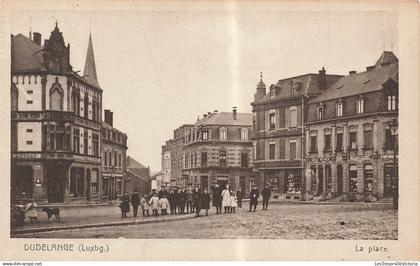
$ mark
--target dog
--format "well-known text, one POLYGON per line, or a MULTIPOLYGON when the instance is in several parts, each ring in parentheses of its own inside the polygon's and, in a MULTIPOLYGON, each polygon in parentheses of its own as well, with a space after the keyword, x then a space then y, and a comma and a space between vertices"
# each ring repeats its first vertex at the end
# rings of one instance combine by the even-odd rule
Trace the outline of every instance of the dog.
POLYGON ((50 219, 53 215, 55 216, 55 220, 59 222, 60 222, 60 209, 56 208, 51 208, 43 207, 41 211, 42 211, 47 213, 48 221, 50 221, 50 219))

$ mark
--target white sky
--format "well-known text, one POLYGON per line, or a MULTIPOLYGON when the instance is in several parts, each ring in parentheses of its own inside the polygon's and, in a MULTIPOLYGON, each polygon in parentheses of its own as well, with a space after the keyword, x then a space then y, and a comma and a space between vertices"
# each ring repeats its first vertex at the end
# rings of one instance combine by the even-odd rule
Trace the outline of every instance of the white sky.
POLYGON ((383 12, 328 12, 207 11, 198 9, 194 11, 82 11, 74 12, 66 11, 20 12, 13 13, 11 33, 28 35, 30 24, 33 32, 41 32, 43 40, 49 37, 56 19, 66 41, 71 45, 71 63, 74 70, 83 72, 90 27, 91 30, 99 82, 103 90, 103 109, 111 109, 114 113, 114 126, 128 134, 128 154, 155 171, 160 169, 161 145, 172 136, 172 131, 184 123, 194 123, 199 115, 214 110, 229 111, 236 105, 239 112, 251 112, 251 103, 259 77, 259 71, 263 72, 263 79, 267 86, 283 78, 309 73, 316 73, 324 65, 328 74, 346 74, 351 70, 364 71, 366 66, 373 65, 384 49, 393 51, 398 57, 398 18, 396 14, 383 12))

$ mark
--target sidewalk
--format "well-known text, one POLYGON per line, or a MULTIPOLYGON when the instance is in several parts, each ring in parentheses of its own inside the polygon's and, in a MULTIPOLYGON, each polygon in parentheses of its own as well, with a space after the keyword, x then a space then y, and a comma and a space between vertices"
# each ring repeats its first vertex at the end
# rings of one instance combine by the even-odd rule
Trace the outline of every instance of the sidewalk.
POLYGON ((119 225, 140 224, 153 223, 173 221, 193 218, 195 214, 179 215, 172 215, 143 217, 140 209, 137 217, 133 217, 133 211, 130 207, 130 213, 127 214, 128 218, 122 219, 119 206, 113 205, 100 206, 97 205, 93 206, 60 206, 60 212, 61 222, 55 221, 54 215, 50 222, 48 221, 46 213, 41 211, 42 208, 38 208, 38 223, 30 223, 29 219, 25 219, 25 225, 11 229, 11 235, 26 233, 44 232, 49 231, 75 229, 97 227, 115 226, 119 225))

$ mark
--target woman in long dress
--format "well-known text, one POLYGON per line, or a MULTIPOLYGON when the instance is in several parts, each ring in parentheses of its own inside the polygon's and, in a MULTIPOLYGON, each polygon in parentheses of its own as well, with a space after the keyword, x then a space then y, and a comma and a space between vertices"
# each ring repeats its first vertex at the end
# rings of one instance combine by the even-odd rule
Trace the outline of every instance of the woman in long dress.
POLYGON ((230 187, 227 183, 226 186, 224 190, 223 190, 221 195, 222 197, 222 205, 224 208, 224 213, 229 213, 230 209, 230 202, 231 192, 230 187))

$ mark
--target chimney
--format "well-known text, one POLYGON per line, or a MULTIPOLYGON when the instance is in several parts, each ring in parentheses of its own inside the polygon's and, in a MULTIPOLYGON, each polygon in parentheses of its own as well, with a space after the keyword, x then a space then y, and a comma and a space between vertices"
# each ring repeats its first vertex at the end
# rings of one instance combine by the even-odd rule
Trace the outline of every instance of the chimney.
POLYGON ((233 120, 236 120, 237 118, 237 107, 233 107, 233 120))
POLYGON ((321 90, 325 90, 326 88, 326 71, 324 67, 323 66, 321 70, 319 70, 319 87, 321 90))
POLYGON ((113 126, 113 112, 110 111, 112 110, 107 109, 105 111, 104 109, 105 115, 105 122, 112 126, 113 126))
POLYGON ((353 70, 348 72, 350 73, 348 74, 352 75, 357 73, 357 71, 353 70))
POLYGON ((372 71, 371 70, 375 69, 375 66, 370 66, 366 67, 367 72, 368 71, 372 71))
POLYGON ((37 45, 41 46, 41 34, 37 32, 34 32, 33 35, 33 40, 37 45))

